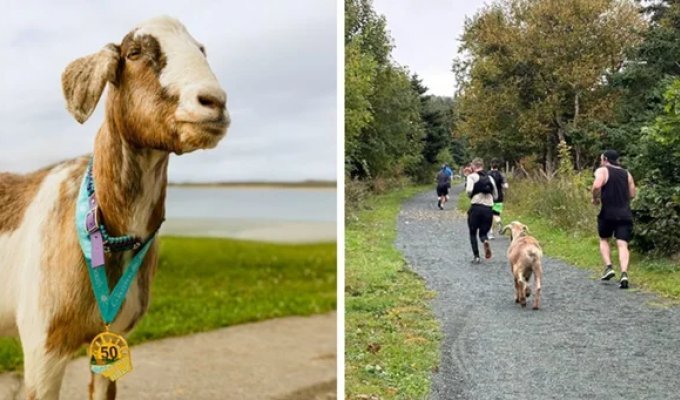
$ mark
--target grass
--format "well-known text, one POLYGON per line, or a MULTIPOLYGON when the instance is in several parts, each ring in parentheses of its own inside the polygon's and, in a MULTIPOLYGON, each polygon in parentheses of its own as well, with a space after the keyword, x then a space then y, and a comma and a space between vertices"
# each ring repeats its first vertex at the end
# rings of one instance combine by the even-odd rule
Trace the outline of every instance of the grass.
MULTIPOLYGON (((129 343, 136 344, 149 340, 210 330, 222 327, 272 318, 294 315, 308 315, 336 310, 336 243, 293 245, 274 244, 222 239, 162 237, 159 265, 153 284, 150 310, 130 336, 129 343)), ((0 371, 14 370, 21 368, 21 351, 16 339, 0 338, 0 371)))
POLYGON ((393 247, 396 236, 396 219, 403 200, 425 189, 422 187, 413 187, 370 198, 372 208, 358 212, 354 221, 347 224, 345 237, 346 243, 345 333, 346 343, 345 376, 346 398, 353 399, 359 396, 377 396, 381 399, 425 399, 429 393, 432 373, 438 366, 441 335, 440 327, 433 314, 430 302, 435 294, 426 289, 423 281, 409 269, 401 254, 393 247))
MULTIPOLYGON (((560 225, 544 217, 540 217, 528 209, 524 201, 513 201, 512 188, 522 188, 522 196, 530 196, 534 193, 541 193, 545 188, 537 188, 525 182, 521 185, 512 185, 504 205, 503 221, 507 223, 514 220, 518 220, 527 225, 532 235, 539 239, 544 252, 548 256, 563 260, 580 268, 592 271, 594 279, 600 276, 604 266, 599 251, 599 239, 597 233, 595 214, 591 209, 583 210, 583 214, 592 215, 592 232, 584 232, 576 228, 569 230, 559 228, 560 225)), ((656 293, 674 301, 680 300, 680 262, 638 253, 632 249, 629 267, 629 273, 632 285, 656 293)), ((458 198, 458 208, 466 211, 470 202, 464 194, 458 198)), ((611 241, 612 261, 615 266, 619 265, 615 242, 611 241)), ((585 203, 583 207, 595 207, 585 203)), ((615 267, 618 276, 620 271, 615 267)))

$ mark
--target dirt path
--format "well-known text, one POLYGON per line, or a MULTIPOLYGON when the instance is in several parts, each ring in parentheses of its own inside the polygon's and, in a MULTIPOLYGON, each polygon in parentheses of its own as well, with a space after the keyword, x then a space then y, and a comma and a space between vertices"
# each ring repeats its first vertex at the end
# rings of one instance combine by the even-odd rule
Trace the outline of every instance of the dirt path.
MULTIPOLYGON (((680 307, 674 307, 656 296, 632 289, 619 290, 617 281, 601 282, 588 272, 546 257, 544 263, 542 310, 522 309, 514 303, 512 280, 505 255, 509 240, 503 237, 492 241, 494 259, 473 266, 465 216, 455 210, 454 200, 445 211, 437 210, 434 189, 404 203, 399 219, 398 247, 413 267, 439 295, 434 301, 434 309, 443 326, 442 360, 438 372, 434 374, 431 400, 467 399, 680 399, 680 307)), ((462 188, 460 184, 454 190, 452 199, 456 198, 462 188)), ((634 285, 635 270, 630 275, 634 285)))
MULTIPOLYGON (((144 343, 132 348, 134 371, 120 380, 118 386, 118 399, 202 399, 237 400, 247 399, 298 400, 336 400, 336 313, 329 313, 310 317, 292 317, 236 326, 199 334, 144 343)), ((89 376, 86 358, 82 357, 69 363, 61 393, 61 399, 86 399, 89 376)), ((24 399, 19 377, 15 374, 0 375, 0 400, 24 399)))

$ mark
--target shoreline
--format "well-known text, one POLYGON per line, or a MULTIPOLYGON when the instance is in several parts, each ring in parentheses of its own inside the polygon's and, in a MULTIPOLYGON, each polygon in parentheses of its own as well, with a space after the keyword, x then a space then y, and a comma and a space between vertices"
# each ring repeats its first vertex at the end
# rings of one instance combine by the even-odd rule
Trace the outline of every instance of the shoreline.
POLYGON ((233 183, 169 183, 167 187, 176 188, 182 188, 191 189, 195 188, 238 189, 287 189, 310 190, 332 190, 337 191, 337 182, 310 183, 300 182, 283 182, 279 183, 275 182, 235 182, 233 183))
POLYGON ((196 218, 168 218, 159 232, 163 236, 216 237, 276 243, 312 243, 337 242, 337 223, 333 221, 292 221, 257 219, 230 219, 224 218, 218 219, 196 218))

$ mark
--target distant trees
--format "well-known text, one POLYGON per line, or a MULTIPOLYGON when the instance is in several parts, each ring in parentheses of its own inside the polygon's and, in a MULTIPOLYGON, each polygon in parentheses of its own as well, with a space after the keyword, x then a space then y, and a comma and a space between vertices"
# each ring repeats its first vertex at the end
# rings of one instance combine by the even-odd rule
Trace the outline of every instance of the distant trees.
POLYGON ((442 161, 452 162, 454 153, 459 157, 461 152, 452 150, 452 101, 424 95, 427 90, 417 77, 391 59, 392 42, 386 31, 386 19, 374 11, 371 0, 346 0, 345 5, 345 95, 345 172, 347 177, 364 179, 408 177, 420 180, 432 179, 432 165, 442 161))
POLYGON ((611 75, 623 67, 629 51, 639 43, 646 24, 634 3, 624 0, 503 0, 488 6, 466 22, 459 56, 454 62, 453 70, 459 81, 458 104, 461 118, 456 135, 469 139, 471 148, 481 155, 515 161, 527 156, 538 156, 547 169, 553 170, 558 141, 564 140, 574 149, 576 168, 585 167, 601 147, 600 125, 615 120, 614 108, 619 95, 609 84, 611 75))

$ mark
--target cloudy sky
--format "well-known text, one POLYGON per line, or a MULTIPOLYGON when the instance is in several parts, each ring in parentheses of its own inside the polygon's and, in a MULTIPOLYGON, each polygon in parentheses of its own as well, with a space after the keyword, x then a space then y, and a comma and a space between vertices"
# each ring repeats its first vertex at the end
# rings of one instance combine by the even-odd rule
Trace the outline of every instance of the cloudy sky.
POLYGON ((109 41, 119 43, 126 33, 138 23, 152 17, 166 14, 180 19, 195 38, 206 46, 209 63, 227 93, 232 124, 227 136, 216 149, 171 157, 170 181, 245 181, 249 180, 294 181, 310 179, 336 180, 336 126, 336 3, 330 0, 162 1, 119 0, 114 2, 79 0, 66 2, 56 1, 3 1, 0 19, 0 121, 0 171, 27 172, 58 161, 91 152, 95 135, 103 119, 103 99, 94 115, 82 127, 67 113, 61 92, 60 75, 67 64, 76 58, 96 52, 109 41))
POLYGON ((410 71, 418 74, 423 80, 424 85, 430 89, 428 93, 443 96, 453 96, 455 80, 451 70, 452 62, 456 55, 466 16, 471 17, 486 4, 490 4, 491 0, 426 0, 374 0, 374 10, 386 16, 388 28, 396 46, 392 53, 393 58, 400 64, 409 67, 410 71))

